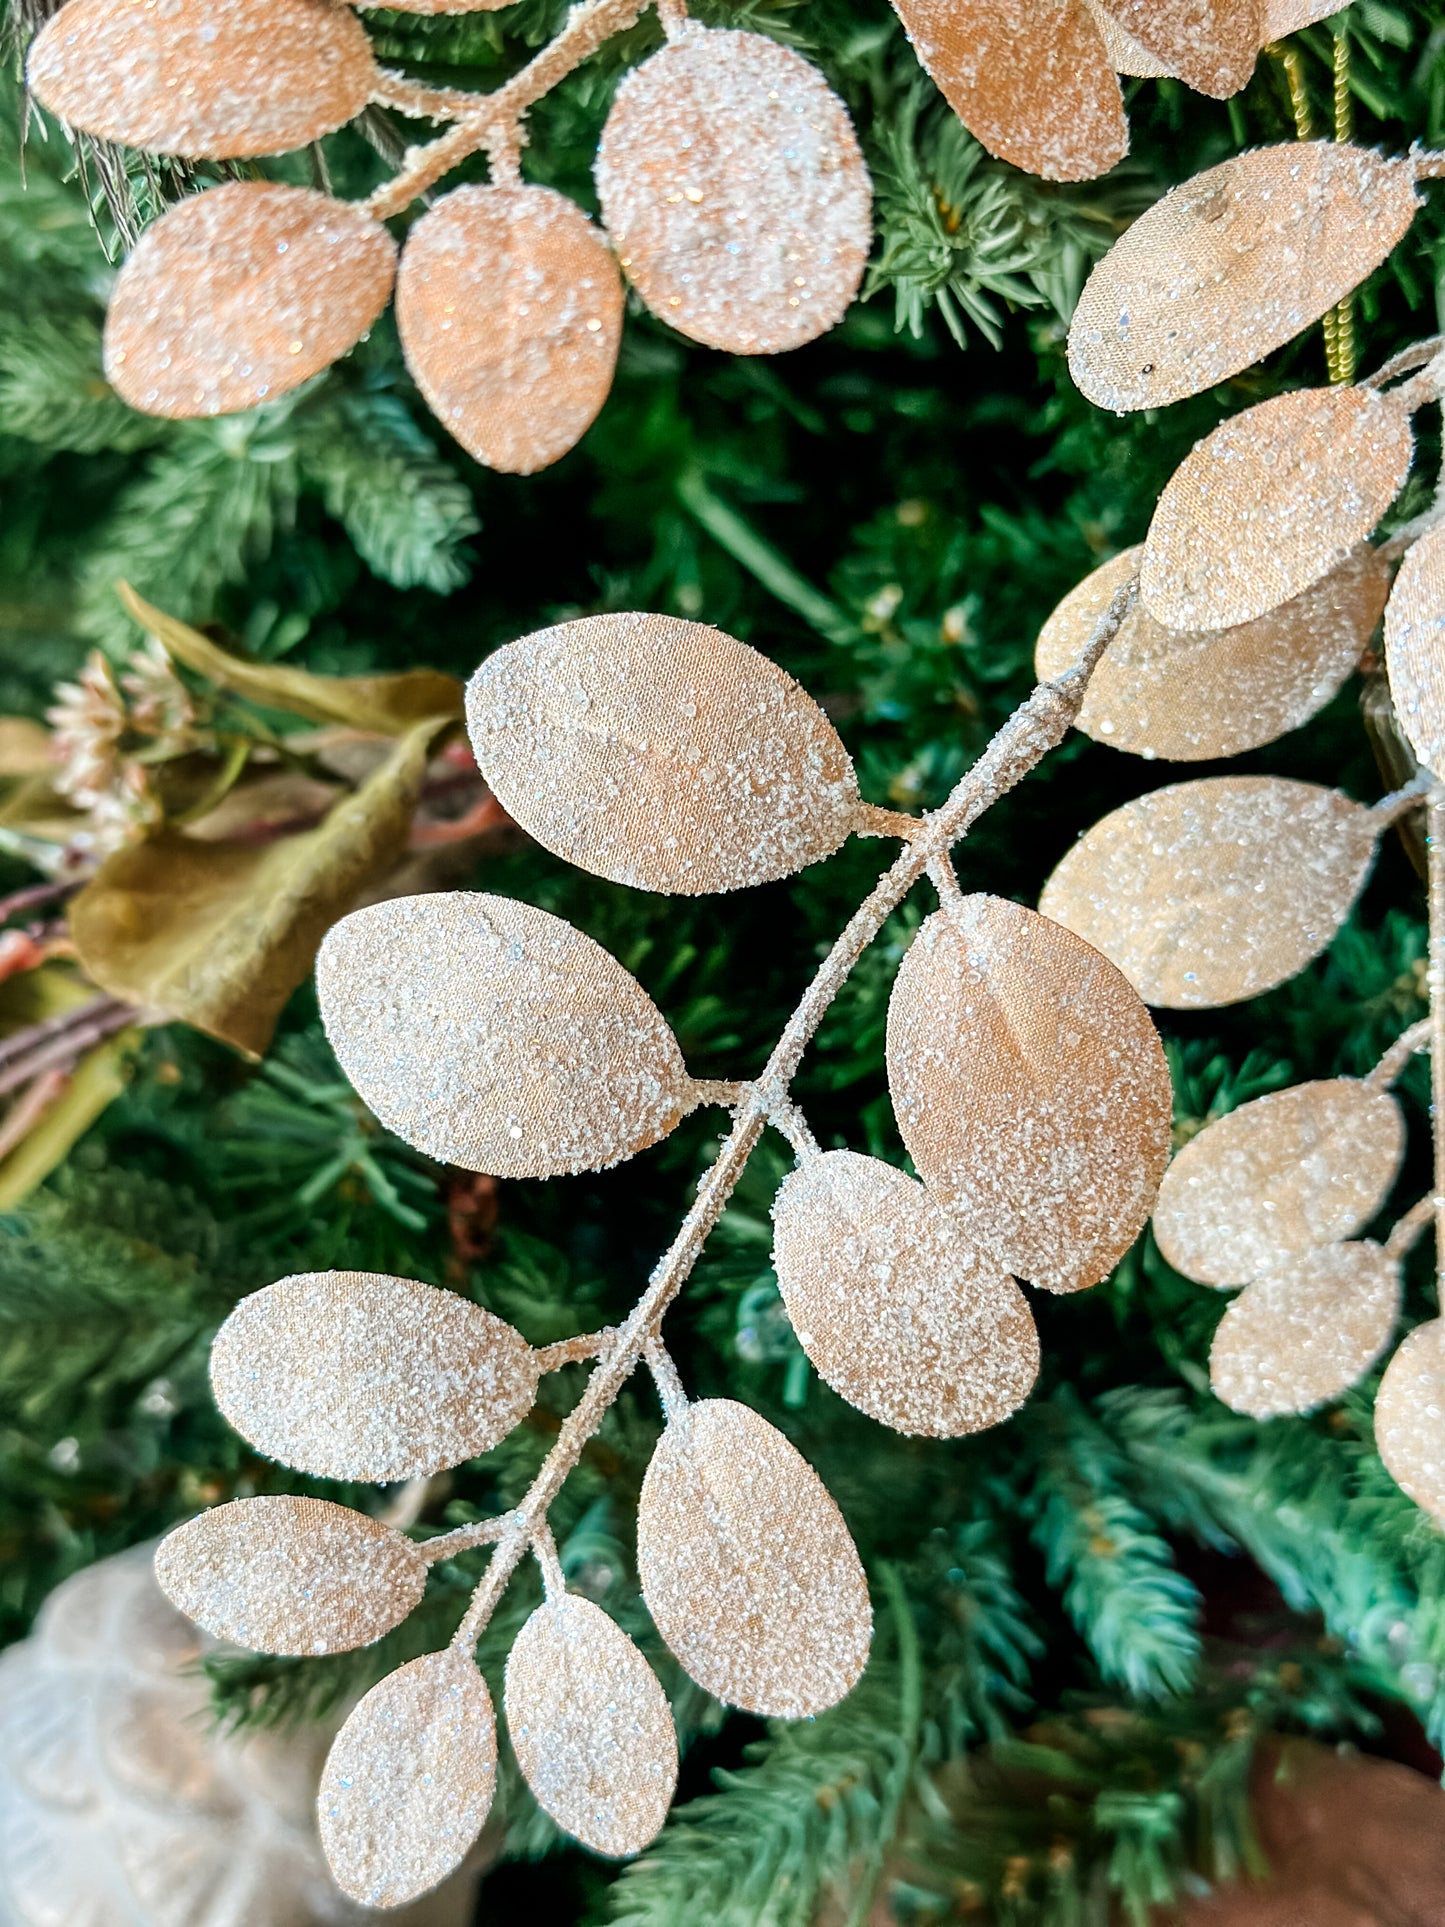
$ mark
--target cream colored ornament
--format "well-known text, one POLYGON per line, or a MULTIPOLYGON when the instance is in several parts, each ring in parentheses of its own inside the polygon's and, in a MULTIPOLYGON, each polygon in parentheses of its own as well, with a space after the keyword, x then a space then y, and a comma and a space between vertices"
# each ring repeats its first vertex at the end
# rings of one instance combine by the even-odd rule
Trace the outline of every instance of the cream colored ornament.
POLYGON ((1261 41, 1263 21, 1261 0, 1103 0, 1126 35, 1148 53, 1165 63, 1165 71, 1183 80, 1192 89, 1220 100, 1241 91, 1252 75, 1261 41))
POLYGON ((1417 758, 1438 776, 1445 775, 1445 528, 1428 529, 1409 549, 1401 565, 1385 613, 1385 653, 1387 673, 1396 716, 1417 758))
POLYGON ((1375 1440, 1381 1459, 1394 1480, 1417 1505, 1445 1524, 1445 1320, 1438 1318, 1419 1325, 1406 1336, 1386 1367, 1377 1392, 1374 1414, 1375 1440))
POLYGON ((531 474, 556 461, 581 438, 606 401, 615 368, 622 326, 623 287, 605 240, 571 200, 543 186, 508 184, 460 187, 444 197, 410 229, 397 282, 397 321, 406 362, 436 416, 479 462, 506 473, 531 474))
POLYGON ((845 1398, 875 1419, 905 1434, 955 1438, 1003 1422, 1025 1401, 1038 1375, 1040 1343, 1024 1295, 998 1265, 975 1250, 957 1221, 914 1179, 875 1158, 837 1150, 811 1159, 787 1178, 774 1201, 774 1264, 783 1298, 800 1344, 822 1377, 845 1398))
POLYGON ((1228 777, 1172 785, 1124 805, 1093 825, 1055 869, 1040 899, 1040 909, 1110 956, 1149 1004, 1174 1008, 1210 1007, 1255 996, 1292 976, 1329 944, 1360 891, 1373 861, 1377 824, 1371 812, 1336 791, 1278 777, 1228 777))
POLYGON ((820 1712, 845 1697, 862 1673, 871 1639, 871 1610, 863 1571, 843 1517, 818 1476, 784 1436, 749 1408, 723 1398, 696 1403, 670 1421, 647 1468, 638 1511, 638 1563, 644 1598, 659 1632, 690 1676, 721 1700, 767 1717, 799 1718, 820 1712))
POLYGON ((497 651, 476 672, 467 691, 467 722, 478 765, 504 808, 548 850, 591 872, 634 887, 687 894, 737 889, 790 874, 836 850, 865 815, 848 753, 830 722, 809 694, 768 658, 717 629, 663 615, 618 614, 588 618, 536 632, 497 651))
POLYGON ((1332 1245, 1295 1255, 1247 1286, 1227 1309, 1214 1337, 1210 1362, 1211 1383, 1217 1396, 1232 1409, 1258 1419, 1311 1411, 1341 1395, 1360 1380, 1384 1351, 1399 1317, 1400 1287, 1399 1263, 1380 1246, 1366 1241, 1332 1245))
POLYGON ((604 949, 562 920, 518 901, 479 893, 454 892, 395 899, 355 911, 331 928, 317 956, 317 986, 327 1034, 346 1075, 382 1123, 431 1157, 503 1177, 542 1176, 606 1167, 665 1137, 698 1100, 669 1027, 641 987, 604 949))
POLYGON ((872 240, 870 184, 846 109, 817 70, 796 53, 760 35, 686 24, 666 46, 625 75, 598 144, 596 182, 605 224, 626 274, 652 312, 695 341, 734 353, 761 354, 794 349, 824 333, 841 319, 858 290, 872 240))

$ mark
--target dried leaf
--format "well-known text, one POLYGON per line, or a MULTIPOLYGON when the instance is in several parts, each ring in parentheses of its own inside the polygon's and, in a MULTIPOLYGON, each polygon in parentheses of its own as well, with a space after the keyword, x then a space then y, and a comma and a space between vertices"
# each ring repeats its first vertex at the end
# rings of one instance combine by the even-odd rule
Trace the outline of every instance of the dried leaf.
POLYGON ((862 811, 851 761, 835 730, 811 696, 771 660, 719 630, 667 616, 628 614, 583 619, 536 632, 497 651, 476 671, 467 691, 467 721, 478 766, 503 807, 548 850, 595 874, 638 887, 687 894, 737 889, 787 875, 834 852, 846 838, 862 811))
POLYGON ((538 1373, 532 1350, 512 1327, 468 1299, 414 1280, 351 1271, 333 1271, 288 1277, 240 1301, 212 1342, 210 1374, 218 1408, 239 1433, 263 1454, 317 1477, 385 1482, 429 1475, 487 1451, 510 1432, 534 1402, 538 1373))
POLYGON ((588 1600, 570 1595, 540 1605, 521 1628, 507 1661, 504 1700, 508 1731, 521 1770, 540 1807, 565 1831, 596 1852, 618 1857, 641 1852, 663 1827, 677 1781, 677 1743, 670 1707, 655 1674, 635 1644, 603 1610, 588 1600))
POLYGON ((52 774, 55 768, 55 758, 50 729, 28 717, 4 716, 0 718, 0 777, 8 778, 52 774))
POLYGON ((1069 332, 1069 365, 1078 388, 1097 404, 1120 412, 1162 405, 1202 391, 1268 355, 1318 319, 1385 260, 1408 229, 1419 204, 1414 163, 1345 144, 1289 142, 1239 155, 1174 188, 1135 222, 1089 274, 1069 332))
POLYGON ((1399 723, 1417 758, 1438 776, 1445 774, 1445 528, 1435 527, 1419 538, 1404 556, 1385 613, 1385 659, 1390 690, 1399 723))
POLYGON ((1000 1423, 1025 1401, 1038 1374, 1040 1343, 1023 1293, 998 1265, 975 1251, 956 1220, 917 1181, 877 1159, 837 1150, 810 1160, 787 1178, 774 1203, 774 1262, 779 1285, 800 1344, 823 1378, 850 1403, 902 1434, 958 1437, 1000 1423))
POLYGON ((427 1567, 418 1548, 397 1531, 351 1508, 314 1498, 271 1496, 236 1500, 203 1513, 170 1533, 156 1551, 157 1582, 179 1608, 211 1634, 255 1651, 281 1655, 335 1653, 369 1645, 407 1617, 423 1596, 427 1567))
POLYGON ((763 354, 797 348, 839 322, 857 292, 872 241, 870 182, 846 108, 815 68, 795 52, 762 35, 690 26, 624 77, 601 135, 595 173, 604 220, 625 273, 652 312, 693 340, 734 353, 763 354))
POLYGON ((1384 1351, 1400 1313, 1399 1264, 1379 1246, 1365 1241, 1328 1246, 1294 1256, 1248 1285, 1227 1309, 1214 1337, 1210 1365, 1212 1386, 1217 1396, 1232 1409, 1258 1419, 1309 1411, 1341 1395, 1360 1380, 1384 1351))
POLYGON ((1105 0, 1124 34, 1163 63, 1166 72, 1183 80, 1192 89, 1221 100, 1241 91, 1252 75, 1262 39, 1262 0, 1105 0))
POLYGON ((1149 1004, 1174 1008, 1209 1007, 1248 999, 1290 978, 1330 943, 1363 886, 1374 856, 1376 824, 1371 812, 1336 791, 1279 777, 1210 778, 1166 787, 1122 806, 1093 826, 1058 865, 1041 895, 1040 908, 1112 958, 1149 1004))
POLYGON ((871 1610, 863 1571, 841 1512, 813 1470, 783 1435, 749 1408, 728 1399, 698 1402, 669 1423, 655 1451, 643 1484, 638 1515, 638 1564, 644 1597, 660 1635, 693 1679, 726 1703, 769 1717, 798 1718, 821 1712, 848 1694, 864 1668, 871 1638, 871 1610))
POLYGON ((139 1027, 130 1027, 98 1044, 80 1058, 60 1095, 44 1111, 19 1144, 0 1161, 0 1212, 12 1211, 51 1174, 110 1103, 121 1094, 129 1082, 132 1060, 143 1036, 139 1027))
POLYGON ((1381 1458, 1390 1475, 1416 1504, 1445 1524, 1445 1369, 1445 1319, 1436 1318, 1415 1328, 1405 1338, 1387 1366, 1377 1392, 1374 1415, 1375 1440, 1381 1458))
POLYGON ((411 1661, 380 1681, 357 1705, 331 1746, 316 1799, 321 1842, 336 1883, 348 1897, 374 1908, 396 1907, 428 1891, 462 1862, 486 1820, 494 1792, 497 1754, 495 1721, 485 1681, 470 1654, 449 1648, 411 1661))
POLYGON ((1108 959, 1048 918, 1001 899, 979 895, 950 904, 926 920, 902 962, 889 1003, 887 1050, 889 1084, 899 1128, 920 1175, 961 1224, 963 1236, 1011 1273, 1052 1291, 1078 1290, 1105 1278, 1147 1221, 1167 1158, 1172 1101, 1167 1066, 1152 1022, 1134 990, 1108 959))

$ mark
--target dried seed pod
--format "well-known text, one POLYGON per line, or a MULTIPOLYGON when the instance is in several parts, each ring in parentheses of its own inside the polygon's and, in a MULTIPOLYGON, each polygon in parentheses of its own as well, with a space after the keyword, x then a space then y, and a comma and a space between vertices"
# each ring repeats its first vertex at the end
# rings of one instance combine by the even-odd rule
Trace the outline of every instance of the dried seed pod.
MULTIPOLYGON (((1191 760, 1233 756, 1275 739, 1306 721, 1330 700, 1356 665, 1382 613, 1390 582, 1390 564, 1365 544, 1324 580, 1263 617, 1231 629, 1196 632, 1166 629, 1140 604, 1130 611, 1091 677, 1076 726, 1099 742, 1148 758, 1191 760)), ((1091 573, 1056 607, 1037 639, 1036 668, 1041 680, 1063 674, 1080 654, 1115 592, 1127 581, 1143 554, 1142 545, 1122 552, 1091 573)))
POLYGON ((645 1601, 662 1638, 691 1676, 724 1702, 768 1717, 799 1718, 821 1712, 849 1693, 864 1669, 871 1637, 871 1612, 863 1570, 842 1515, 817 1475, 784 1436, 750 1409, 728 1399, 698 1402, 669 1423, 654 1453, 643 1484, 638 1515, 638 1565, 645 1601))
POLYGON ((923 66, 965 125, 992 154, 1050 180, 1084 180, 1106 172, 1128 152, 1128 132, 1119 85, 1098 26, 1079 0, 1039 8, 1032 0, 894 0, 896 8, 923 66))
POLYGON ((1353 146, 1322 141, 1285 143, 1236 156, 1174 188, 1136 221, 1091 271, 1069 327, 1069 363, 1076 385, 1094 403, 1120 412, 1158 406, 1201 392, 1271 353, 1329 310, 1384 260, 1409 228, 1419 201, 1414 163, 1353 146))
POLYGON ((438 1160, 504 1177, 545 1176, 607 1167, 666 1136, 696 1100, 672 1031, 641 987, 603 948, 562 920, 522 902, 486 894, 453 892, 394 899, 357 910, 331 928, 317 957, 317 983, 325 1029, 345 1073, 384 1126, 438 1160))
POLYGON ((623 288, 615 263, 601 234, 570 199, 545 187, 514 184, 460 187, 444 197, 410 229, 397 281, 397 323, 407 364, 437 417, 477 461, 506 473, 531 474, 556 461, 581 438, 607 400, 622 332, 623 288))
POLYGON ((418 1549, 397 1531, 350 1508, 310 1497, 272 1496, 240 1499, 207 1511, 171 1532, 156 1551, 155 1567, 158 1583, 176 1605, 206 1631, 255 1651, 280 1655, 332 1654, 370 1644, 408 1616, 422 1597, 427 1567, 418 1549))
POLYGON ((1262 39, 1262 0, 1105 0, 1123 32, 1164 64, 1166 72, 1183 80, 1190 88, 1220 100, 1239 92, 1251 78, 1262 39))
POLYGON ((237 412, 296 388, 351 348, 386 306, 395 270, 396 248, 388 232, 362 209, 308 189, 263 182, 233 182, 185 199, 149 228, 120 271, 108 307, 104 343, 106 375, 123 399, 143 413, 184 418, 237 412))
POLYGON ((1169 481, 1154 510, 1140 570, 1140 595, 1155 619, 1175 629, 1219 630, 1250 621, 1278 608, 1341 565, 1384 515, 1408 476, 1414 449, 1409 411, 1393 396, 1359 388, 1334 388, 1281 394, 1227 421, 1197 445, 1169 481))
POLYGON ((1436 1318, 1415 1328, 1407 1335, 1386 1367, 1377 1392, 1374 1415, 1375 1438, 1380 1457, 1393 1479, 1419 1507, 1445 1523, 1445 1319, 1436 1318))
POLYGON ((1211 1384, 1217 1396, 1232 1409, 1258 1419, 1309 1411, 1341 1395, 1362 1378, 1382 1353, 1399 1318, 1400 1266, 1381 1246, 1366 1241, 1328 1246, 1296 1255, 1248 1285, 1228 1308, 1215 1334, 1210 1359, 1211 1384))
POLYGON ((413 1280, 348 1270, 290 1276, 240 1301, 220 1328, 211 1348, 210 1377, 218 1408, 241 1435, 264 1454, 316 1477, 387 1482, 429 1475, 487 1451, 510 1431, 534 1403, 538 1372, 533 1352, 512 1327, 466 1298, 413 1280))
POLYGON ((1169 70, 1165 63, 1149 52, 1129 36, 1099 0, 1084 0, 1084 4, 1103 41, 1109 64, 1117 74, 1133 77, 1159 78, 1168 76, 1169 70))
POLYGON ((1385 659, 1390 690, 1399 722, 1417 758, 1438 776, 1445 774, 1445 528, 1437 527, 1422 535, 1408 551, 1399 570, 1385 613, 1385 659))
POLYGON ((774 1203, 774 1262, 783 1298, 801 1345, 823 1378, 861 1411, 905 1434, 955 1438, 1000 1423, 1025 1401, 1038 1375, 1039 1343, 1032 1315, 1014 1280, 972 1247, 959 1225, 917 1181, 877 1159, 839 1150, 812 1159, 786 1179, 774 1203))
POLYGON ((26 63, 28 85, 42 105, 72 127, 127 146, 196 158, 224 159, 277 154, 305 146, 349 121, 366 106, 378 77, 368 36, 350 9, 327 0, 268 0, 264 7, 232 5, 226 0, 172 0, 163 8, 151 0, 69 0, 36 36, 26 63))
POLYGON ((384 1678, 361 1699, 331 1746, 316 1799, 322 1845, 336 1883, 348 1897, 375 1908, 397 1907, 429 1890, 461 1863, 485 1822, 494 1793, 497 1752, 495 1722, 486 1683, 469 1653, 448 1649, 415 1659, 384 1678))
POLYGON ((520 1769, 539 1804, 564 1830, 598 1853, 620 1857, 642 1851, 662 1828, 675 1790, 678 1747, 671 1712, 660 1683, 638 1648, 606 1613, 586 1599, 570 1595, 541 1604, 521 1628, 507 1661, 504 1700, 508 1730, 520 1769))
POLYGON ((1165 1173, 1153 1219, 1154 1232, 1166 1261, 1191 1279, 1219 1287, 1243 1285, 1302 1251, 1348 1239, 1377 1213, 1395 1181, 1404 1149, 1404 1122, 1394 1096, 1353 1078, 1309 1082, 1253 1100, 1211 1123, 1181 1150, 1165 1173))
POLYGON ((872 239, 870 183, 846 109, 819 72, 799 55, 762 35, 690 26, 624 77, 601 135, 595 174, 604 220, 628 278, 652 311, 689 338, 733 353, 762 355, 800 347, 840 321, 858 290, 872 239))
POLYGON ((467 721, 478 764, 503 807, 548 850, 591 872, 632 886, 683 894, 730 890, 785 876, 836 851, 858 820, 862 807, 849 755, 829 720, 805 690, 768 658, 715 628, 660 615, 618 614, 560 624, 509 644, 484 661, 467 688, 467 721))
POLYGON ((920 1175, 960 1222, 964 1236, 1013 1274, 1054 1292, 1081 1289, 1106 1277, 1148 1219, 1167 1157, 1172 1100, 1167 1067, 1156 1031, 1137 994, 1109 959, 1048 918, 996 897, 971 895, 927 918, 904 958, 890 997, 887 1038, 888 1081, 899 1128, 920 1175))

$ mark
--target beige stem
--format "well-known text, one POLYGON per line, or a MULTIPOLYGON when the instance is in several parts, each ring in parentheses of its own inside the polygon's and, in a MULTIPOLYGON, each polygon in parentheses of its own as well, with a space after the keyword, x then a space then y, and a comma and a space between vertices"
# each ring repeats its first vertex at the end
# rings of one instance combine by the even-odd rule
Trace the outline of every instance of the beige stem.
POLYGON ((1431 1115, 1434 1156, 1434 1212, 1437 1295, 1445 1278, 1445 790, 1437 788, 1431 795, 1427 829, 1428 871, 1428 955, 1427 984, 1429 989, 1432 1087, 1431 1115))

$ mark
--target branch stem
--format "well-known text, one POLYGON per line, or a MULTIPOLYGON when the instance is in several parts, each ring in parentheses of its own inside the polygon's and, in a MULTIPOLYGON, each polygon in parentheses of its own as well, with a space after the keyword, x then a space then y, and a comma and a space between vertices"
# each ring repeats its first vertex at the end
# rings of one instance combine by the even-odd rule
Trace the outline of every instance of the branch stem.
POLYGON ((1437 1296, 1445 1279, 1445 789, 1436 788, 1431 795, 1427 824, 1428 884, 1428 983, 1432 1090, 1431 1117, 1434 1159, 1433 1194, 1437 1296))

